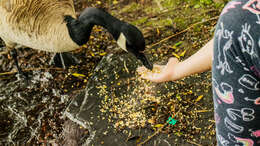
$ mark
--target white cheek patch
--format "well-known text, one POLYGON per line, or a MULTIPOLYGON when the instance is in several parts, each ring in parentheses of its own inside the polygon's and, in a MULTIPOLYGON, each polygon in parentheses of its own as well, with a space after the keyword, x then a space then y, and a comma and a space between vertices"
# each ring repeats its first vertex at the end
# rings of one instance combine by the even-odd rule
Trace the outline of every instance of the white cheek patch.
POLYGON ((121 48, 127 52, 128 52, 126 46, 126 38, 123 33, 120 33, 120 35, 117 41, 117 43, 121 48))

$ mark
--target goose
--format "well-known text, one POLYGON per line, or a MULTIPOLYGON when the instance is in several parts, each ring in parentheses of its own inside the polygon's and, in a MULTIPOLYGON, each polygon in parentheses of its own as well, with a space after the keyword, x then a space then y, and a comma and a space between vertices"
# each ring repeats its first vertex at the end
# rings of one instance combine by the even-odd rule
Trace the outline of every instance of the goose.
POLYGON ((151 70, 152 70, 153 66, 146 57, 143 52, 145 49, 145 41, 141 31, 136 27, 113 16, 107 12, 101 9, 89 7, 82 11, 78 18, 76 16, 73 0, 0 0, 0 37, 4 42, 7 49, 11 51, 11 55, 14 59, 19 74, 22 72, 18 64, 17 55, 15 49, 21 46, 44 51, 61 53, 62 52, 68 52, 77 49, 88 42, 92 29, 96 25, 104 27, 114 38, 121 49, 134 55, 137 59, 141 61, 144 66, 151 70))

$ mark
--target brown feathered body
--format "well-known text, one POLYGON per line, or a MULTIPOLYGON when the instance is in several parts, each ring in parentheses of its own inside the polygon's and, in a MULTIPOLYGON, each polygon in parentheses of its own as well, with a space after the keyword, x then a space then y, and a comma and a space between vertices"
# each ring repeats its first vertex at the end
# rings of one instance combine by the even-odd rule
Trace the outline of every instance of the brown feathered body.
POLYGON ((12 49, 16 47, 17 45, 31 48, 41 50, 52 52, 65 52, 77 49, 79 46, 70 38, 64 18, 65 15, 69 15, 75 18, 76 16, 74 7, 73 0, 0 0, 0 36, 4 41, 7 47, 12 49))

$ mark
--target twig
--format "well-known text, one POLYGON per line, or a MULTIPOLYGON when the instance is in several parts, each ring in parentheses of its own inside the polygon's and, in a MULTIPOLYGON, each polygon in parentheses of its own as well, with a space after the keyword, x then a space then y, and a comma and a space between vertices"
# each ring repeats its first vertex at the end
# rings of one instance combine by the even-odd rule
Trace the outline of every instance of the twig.
POLYGON ((197 113, 201 113, 210 112, 213 110, 197 110, 193 112, 197 113))
POLYGON ((190 101, 186 101, 192 104, 201 108, 202 109, 204 108, 200 105, 196 103, 190 101))
MULTIPOLYGON (((39 70, 64 70, 61 68, 31 68, 23 70, 25 72, 39 70)), ((8 72, 0 73, 0 76, 11 75, 16 73, 19 71, 11 71, 13 72, 8 72)))
POLYGON ((207 120, 210 122, 215 123, 215 120, 207 120))
POLYGON ((129 73, 129 71, 126 65, 126 62, 124 60, 124 67, 127 73, 129 73))
POLYGON ((9 53, 6 51, 2 51, 4 52, 0 52, 0 55, 4 55, 9 53))
POLYGON ((220 17, 218 16, 211 18, 204 21, 195 23, 191 25, 187 28, 182 31, 177 33, 178 34, 174 34, 156 43, 151 45, 147 46, 147 48, 151 48, 159 44, 161 44, 161 43, 166 41, 170 39, 183 33, 186 32, 192 28, 196 25, 205 23, 206 22, 207 22, 218 19, 220 17))
MULTIPOLYGON (((138 144, 137 145, 137 146, 141 146, 148 142, 150 140, 160 132, 161 132, 162 129, 167 125, 169 121, 168 121, 154 133, 150 136, 148 136, 148 138, 142 142, 138 144)), ((177 113, 172 117, 174 117, 179 113, 181 109, 179 109, 177 113)))
POLYGON ((203 146, 200 144, 198 144, 194 142, 188 140, 186 141, 197 146, 203 146))

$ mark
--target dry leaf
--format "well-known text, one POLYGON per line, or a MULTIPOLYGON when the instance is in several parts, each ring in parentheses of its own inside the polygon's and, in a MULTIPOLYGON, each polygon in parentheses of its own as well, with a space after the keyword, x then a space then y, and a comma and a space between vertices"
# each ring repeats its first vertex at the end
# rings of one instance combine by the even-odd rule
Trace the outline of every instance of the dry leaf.
POLYGON ((154 127, 158 128, 163 127, 163 124, 156 124, 154 127))
POLYGON ((86 77, 84 74, 74 73, 73 72, 72 76, 80 78, 78 77, 86 77))
POLYGON ((172 51, 172 56, 173 54, 176 58, 180 59, 180 56, 177 54, 173 52, 172 51))
POLYGON ((198 97, 195 101, 197 102, 201 100, 203 97, 203 95, 202 95, 198 96, 198 97))
POLYGON ((186 54, 186 50, 182 52, 179 56, 182 57, 186 54))

